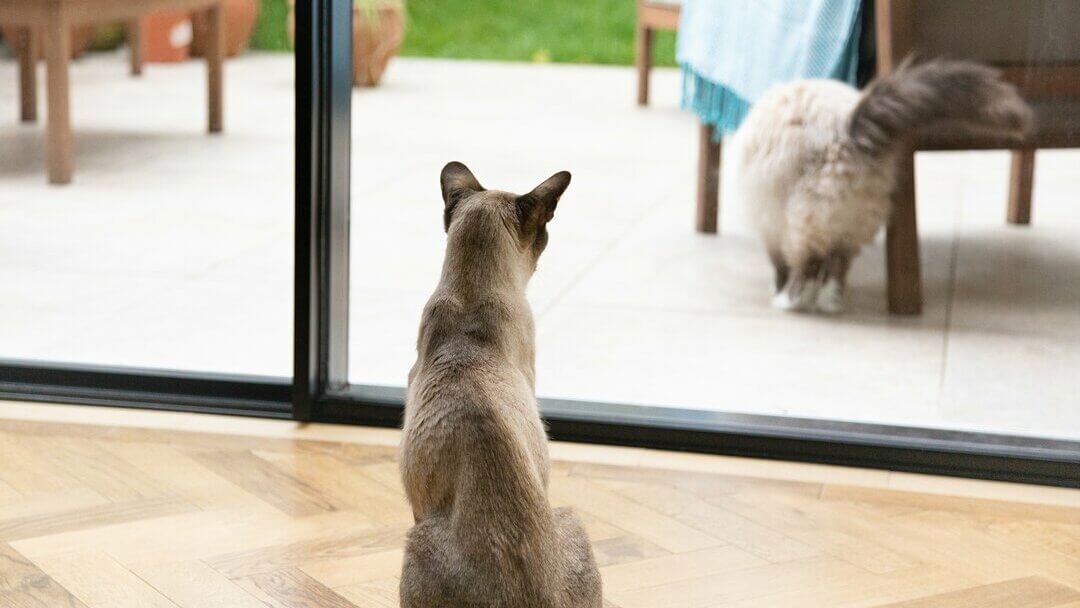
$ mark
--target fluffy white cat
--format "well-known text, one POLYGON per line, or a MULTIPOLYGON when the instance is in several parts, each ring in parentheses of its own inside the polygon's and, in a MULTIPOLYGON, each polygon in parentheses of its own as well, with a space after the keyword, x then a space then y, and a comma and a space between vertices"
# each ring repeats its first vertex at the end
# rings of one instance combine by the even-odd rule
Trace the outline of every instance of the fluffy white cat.
POLYGON ((890 214, 896 144, 918 129, 946 122, 960 122, 972 128, 1020 137, 1030 128, 1032 112, 1013 86, 1001 80, 996 70, 972 62, 938 60, 918 64, 906 61, 897 71, 872 83, 863 93, 835 80, 803 80, 776 86, 755 103, 736 135, 741 200, 749 204, 776 274, 773 305, 781 309, 833 313, 842 311, 845 280, 851 261, 863 246, 871 242, 890 214))

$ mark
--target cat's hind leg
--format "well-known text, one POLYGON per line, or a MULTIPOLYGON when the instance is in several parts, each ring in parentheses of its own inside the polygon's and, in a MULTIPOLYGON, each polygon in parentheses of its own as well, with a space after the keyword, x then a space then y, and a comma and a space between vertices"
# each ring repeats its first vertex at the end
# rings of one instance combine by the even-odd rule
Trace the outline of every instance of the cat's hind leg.
POLYGON ((589 539, 580 521, 569 508, 560 508, 553 510, 559 539, 564 561, 564 575, 568 578, 562 582, 567 595, 562 598, 560 608, 602 608, 602 584, 589 539))
POLYGON ((844 305, 843 298, 846 285, 847 274, 850 268, 851 254, 844 250, 834 250, 825 258, 822 272, 823 280, 816 296, 815 308, 819 311, 828 314, 837 314, 843 311, 844 305))
MULTIPOLYGON (((399 588, 400 604, 402 608, 441 608, 447 606, 466 605, 462 589, 468 589, 474 581, 464 580, 462 574, 464 570, 453 552, 453 540, 446 517, 435 515, 418 522, 408 533, 399 588)), ((472 588, 484 588, 481 584, 472 588)))
POLYGON ((825 266, 823 258, 812 257, 795 264, 791 267, 784 285, 772 299, 772 305, 776 308, 789 311, 810 312, 815 309, 819 292, 822 286, 825 266))
POLYGON ((774 269, 774 281, 772 291, 774 297, 782 291, 787 283, 791 273, 791 269, 783 256, 781 251, 776 247, 768 247, 768 254, 774 269))

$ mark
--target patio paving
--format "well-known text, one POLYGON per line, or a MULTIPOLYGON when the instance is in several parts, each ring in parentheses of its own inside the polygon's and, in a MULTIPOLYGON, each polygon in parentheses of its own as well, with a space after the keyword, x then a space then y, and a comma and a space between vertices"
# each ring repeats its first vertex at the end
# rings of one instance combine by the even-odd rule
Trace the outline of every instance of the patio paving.
MULTIPOLYGON (((657 69, 652 107, 635 107, 631 68, 398 59, 380 89, 354 93, 351 381, 369 384, 402 385, 413 358, 419 311, 437 280, 443 244, 437 174, 446 160, 464 160, 486 186, 525 191, 556 170, 569 169, 575 176, 551 226, 551 242, 529 291, 538 326, 538 391, 545 396, 1080 438, 1080 206, 1080 151, 1039 152, 1032 227, 1010 227, 1004 221, 1008 160, 1004 153, 922 154, 917 162, 926 308, 921 318, 891 318, 885 310, 881 243, 869 248, 854 264, 848 314, 833 318, 783 314, 768 307, 769 266, 730 187, 737 177, 725 169, 720 237, 692 232, 696 122, 678 109, 679 73, 657 69)), ((122 54, 97 54, 76 62, 72 71, 76 161, 75 184, 60 188, 45 185, 40 125, 17 125, 14 64, 0 59, 0 357, 282 376, 290 373, 292 245, 292 61, 288 55, 246 55, 227 64, 225 135, 206 136, 202 64, 150 65, 143 79, 128 78, 122 54)))

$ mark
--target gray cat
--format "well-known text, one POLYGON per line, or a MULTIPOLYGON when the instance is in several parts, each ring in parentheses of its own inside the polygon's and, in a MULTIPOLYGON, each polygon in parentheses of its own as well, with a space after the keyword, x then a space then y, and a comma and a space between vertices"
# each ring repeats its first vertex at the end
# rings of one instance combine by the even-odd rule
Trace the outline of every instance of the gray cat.
POLYGON ((417 345, 418 357, 409 375, 401 459, 402 479, 416 522, 408 535, 400 587, 403 608, 600 608, 601 580, 585 530, 569 509, 551 509, 547 495, 549 464, 546 433, 535 402, 534 323, 524 290, 548 241, 546 226, 570 180, 570 173, 559 172, 523 196, 483 188, 464 164, 452 162, 443 169, 441 177, 447 245, 441 279, 423 312, 417 345))

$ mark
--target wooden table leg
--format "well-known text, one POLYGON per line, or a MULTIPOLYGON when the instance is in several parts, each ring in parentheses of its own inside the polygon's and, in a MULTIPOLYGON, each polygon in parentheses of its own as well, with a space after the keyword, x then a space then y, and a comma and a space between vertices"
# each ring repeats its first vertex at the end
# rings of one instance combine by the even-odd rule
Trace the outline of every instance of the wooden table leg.
POLYGON ((639 22, 636 27, 635 36, 635 61, 637 72, 637 104, 643 106, 648 105, 649 89, 649 79, 652 60, 653 30, 639 22))
POLYGON ((696 213, 696 228, 698 232, 713 234, 717 233, 719 208, 721 147, 720 142, 714 139, 714 128, 710 125, 702 123, 699 128, 699 141, 696 213))
POLYGON ((207 10, 207 33, 206 56, 208 69, 209 125, 209 132, 216 133, 223 131, 223 85, 224 39, 223 12, 221 4, 217 4, 207 10))
POLYGON ((886 234, 886 257, 889 311, 894 314, 916 315, 922 312, 922 294, 920 256, 916 217, 915 192, 914 150, 909 147, 900 150, 897 161, 896 184, 892 199, 893 207, 886 234))
POLYGON ((1008 223, 1022 225, 1030 225, 1032 200, 1033 178, 1035 159, 1035 149, 1022 149, 1012 151, 1011 171, 1008 206, 1008 223))
POLYGON ((37 79, 36 68, 39 55, 39 42, 40 36, 35 27, 27 27, 20 30, 18 35, 21 40, 12 43, 18 50, 20 86, 20 117, 23 122, 35 122, 37 118, 37 79))
POLYGON ((125 25, 126 40, 129 47, 130 71, 133 76, 141 76, 143 69, 142 42, 141 34, 142 32, 141 23, 141 19, 135 18, 127 21, 125 25))
POLYGON ((71 55, 70 30, 63 9, 58 5, 51 5, 48 10, 43 41, 47 70, 47 165, 50 184, 66 184, 71 182, 73 170, 73 148, 70 115, 69 62, 71 55))

